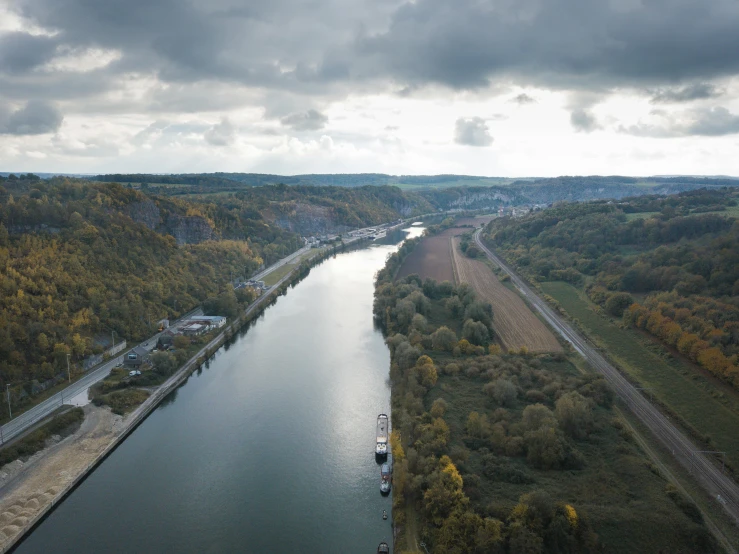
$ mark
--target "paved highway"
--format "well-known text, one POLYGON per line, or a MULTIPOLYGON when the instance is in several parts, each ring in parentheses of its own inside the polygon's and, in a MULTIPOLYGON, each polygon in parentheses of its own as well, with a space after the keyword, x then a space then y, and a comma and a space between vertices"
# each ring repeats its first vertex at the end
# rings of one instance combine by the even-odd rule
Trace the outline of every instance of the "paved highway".
MULTIPOLYGON (((22 433, 32 426, 49 415, 65 403, 69 404, 71 399, 85 391, 91 386, 105 378, 116 365, 123 362, 123 355, 134 346, 129 346, 119 355, 86 374, 80 379, 69 385, 58 393, 19 415, 0 428, 0 438, 3 444, 14 437, 22 433)), ((139 346, 151 351, 154 347, 161 333, 157 333, 139 346)), ((186 319, 193 316, 203 314, 199 308, 189 312, 173 323, 172 327, 176 327, 186 319)))
POLYGON ((483 244, 478 230, 474 236, 477 244, 493 262, 509 275, 513 283, 548 323, 580 353, 592 367, 604 375, 616 394, 623 400, 632 411, 653 433, 656 437, 695 478, 709 495, 739 524, 739 488, 736 483, 722 472, 722 468, 717 467, 712 460, 705 456, 695 444, 674 425, 650 402, 612 365, 607 361, 578 333, 571 327, 510 268, 483 244))
POLYGON ((280 260, 271 266, 265 269, 258 274, 250 278, 251 280, 258 281, 263 279, 267 275, 278 268, 292 261, 297 257, 310 250, 310 246, 305 246, 286 257, 280 260))

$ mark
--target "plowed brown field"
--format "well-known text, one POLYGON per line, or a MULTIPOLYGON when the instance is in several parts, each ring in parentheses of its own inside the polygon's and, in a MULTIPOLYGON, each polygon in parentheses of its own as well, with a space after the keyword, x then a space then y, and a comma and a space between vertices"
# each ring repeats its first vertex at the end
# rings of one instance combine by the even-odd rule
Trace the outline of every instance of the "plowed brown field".
POLYGON ((458 234, 461 234, 470 229, 452 228, 437 235, 424 238, 421 242, 405 260, 398 273, 397 278, 402 278, 412 274, 417 274, 423 279, 429 277, 438 281, 449 281, 454 282, 454 274, 452 268, 452 256, 450 238, 458 234))
POLYGON ((531 352, 561 352, 562 347, 551 332, 532 312, 519 296, 500 282, 497 277, 485 263, 465 257, 459 250, 459 238, 448 237, 447 241, 453 242, 452 252, 453 258, 453 269, 457 282, 466 282, 472 286, 481 299, 492 304, 494 313, 493 328, 505 348, 518 350, 523 345, 531 352))

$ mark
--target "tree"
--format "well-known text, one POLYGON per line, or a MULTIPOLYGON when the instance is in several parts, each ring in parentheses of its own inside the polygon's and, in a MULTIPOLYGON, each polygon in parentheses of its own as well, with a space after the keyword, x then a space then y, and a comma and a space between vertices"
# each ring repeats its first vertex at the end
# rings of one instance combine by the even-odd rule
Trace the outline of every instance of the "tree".
POLYGON ((490 425, 485 414, 480 414, 473 410, 468 416, 466 424, 466 432, 470 437, 479 438, 484 438, 490 433, 490 425))
POLYGON ((477 301, 472 301, 466 308, 464 314, 464 320, 470 319, 481 322, 487 327, 491 326, 493 318, 493 312, 491 304, 477 301))
POLYGON ((177 369, 178 365, 174 356, 166 352, 155 352, 151 358, 154 369, 157 373, 165 377, 171 375, 177 369))
POLYGON ((423 496, 423 505, 426 515, 434 525, 440 526, 449 515, 456 509, 466 507, 468 501, 463 492, 463 480, 456 467, 448 456, 443 456, 439 461, 439 468, 429 476, 429 486, 423 496))
POLYGON ((173 344, 176 349, 183 349, 187 348, 190 344, 190 339, 183 335, 175 335, 173 339, 173 344))
POLYGON ((432 341, 432 346, 434 350, 451 352, 457 342, 457 336, 452 330, 445 326, 441 326, 431 335, 432 341))
POLYGON ((450 296, 445 303, 446 309, 450 311, 454 317, 458 317, 463 311, 464 307, 459 297, 457 296, 450 296))
POLYGON ((611 315, 619 318, 623 316, 624 311, 628 309, 634 302, 633 297, 629 294, 624 292, 620 292, 611 295, 605 302, 605 310, 611 315))
POLYGON ((418 374, 421 384, 428 388, 434 387, 438 378, 437 371, 432 359, 428 356, 424 355, 419 358, 418 359, 415 367, 418 374))
POLYGON ((481 322, 475 321, 471 319, 467 319, 463 326, 463 337, 473 344, 482 346, 488 343, 489 339, 489 334, 488 327, 481 322))
POLYGON ((426 318, 422 315, 418 313, 412 317, 412 322, 411 327, 416 330, 420 333, 425 333, 427 328, 427 322, 426 318))
POLYGON ((405 341, 400 342, 396 348, 394 357, 397 362, 400 369, 405 370, 413 366, 418 359, 420 354, 420 350, 413 346, 409 342, 405 341))
POLYGON ((43 352, 47 351, 49 347, 49 342, 47 337, 45 333, 44 334, 43 332, 38 335, 37 340, 37 344, 39 349, 43 352))
POLYGON ((566 451, 565 444, 557 429, 551 426, 543 426, 536 430, 527 432, 524 437, 527 449, 527 459, 533 466, 542 469, 550 469, 560 467, 566 458, 566 451))
POLYGON ((555 413, 560 426, 566 433, 574 438, 581 439, 587 437, 592 429, 593 425, 593 421, 592 408, 589 400, 584 397, 577 391, 571 391, 561 396, 557 401, 555 407, 555 413))
POLYGON ((516 400, 518 393, 516 386, 506 379, 499 379, 495 381, 493 388, 493 396, 498 403, 502 406, 511 406, 516 400))
POLYGON ((438 418, 442 417, 445 413, 447 409, 447 404, 443 398, 437 398, 432 404, 430 411, 430 413, 434 418, 438 418))
POLYGON ((551 427, 555 426, 557 424, 557 420, 551 410, 542 404, 538 403, 536 404, 530 405, 525 408, 522 415, 522 423, 525 430, 530 431, 536 430, 544 426, 551 427))

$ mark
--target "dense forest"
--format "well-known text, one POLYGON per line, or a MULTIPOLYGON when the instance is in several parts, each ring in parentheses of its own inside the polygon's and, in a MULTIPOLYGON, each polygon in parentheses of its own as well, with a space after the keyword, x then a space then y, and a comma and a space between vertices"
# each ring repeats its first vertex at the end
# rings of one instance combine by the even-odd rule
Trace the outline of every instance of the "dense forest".
POLYGON ((717 552, 699 511, 660 475, 634 443, 631 432, 612 410, 612 394, 600 376, 580 373, 562 354, 531 356, 524 349, 518 354, 502 354, 498 345, 488 345, 492 308, 479 302, 470 286, 419 279, 415 274, 394 282, 396 270, 415 243, 409 242, 390 258, 385 269, 378 274, 374 307, 375 320, 383 330, 391 352, 393 487, 393 517, 397 532, 395 546, 399 551, 413 550, 413 532, 434 553, 649 552, 717 552))
POLYGON ((313 230, 325 232, 397 220, 405 201, 398 189, 359 189, 273 186, 260 188, 256 196, 243 192, 206 199, 165 197, 119 184, 64 178, 41 180, 33 173, 1 179, 0 197, 0 386, 14 384, 14 401, 36 394, 66 377, 67 354, 74 372, 80 372, 82 360, 107 348, 113 339, 137 341, 153 334, 160 319, 179 316, 198 305, 217 306, 221 315, 234 316, 252 297, 243 289, 233 290, 232 281, 252 276, 262 265, 268 265, 303 246, 302 231, 313 230))
POLYGON ((621 318, 624 324, 644 330, 733 386, 739 388, 739 223, 734 215, 739 193, 731 189, 719 190, 698 190, 667 197, 641 197, 618 202, 597 202, 581 204, 563 204, 521 219, 502 218, 494 221, 486 228, 484 239, 517 266, 530 278, 537 281, 563 280, 582 288, 610 317, 621 318))

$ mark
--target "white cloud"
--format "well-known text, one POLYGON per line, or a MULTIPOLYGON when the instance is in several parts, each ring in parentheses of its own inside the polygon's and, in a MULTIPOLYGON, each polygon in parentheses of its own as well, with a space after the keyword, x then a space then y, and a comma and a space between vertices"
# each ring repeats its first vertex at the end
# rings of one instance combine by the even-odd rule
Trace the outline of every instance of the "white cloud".
POLYGON ((455 124, 455 143, 462 145, 481 147, 490 146, 493 142, 493 138, 490 134, 488 127, 484 119, 480 117, 473 117, 471 118, 458 118, 455 124))

